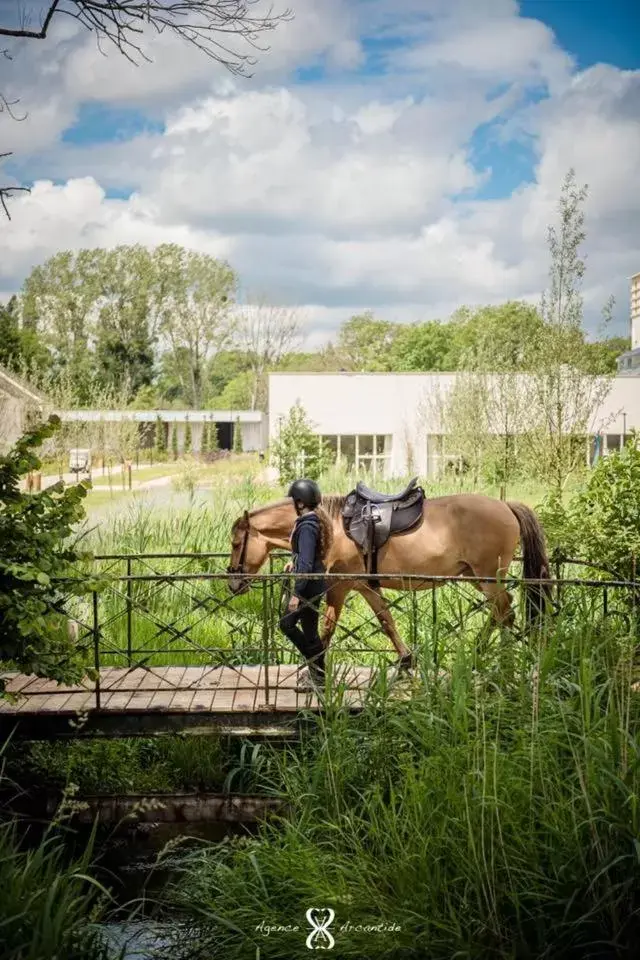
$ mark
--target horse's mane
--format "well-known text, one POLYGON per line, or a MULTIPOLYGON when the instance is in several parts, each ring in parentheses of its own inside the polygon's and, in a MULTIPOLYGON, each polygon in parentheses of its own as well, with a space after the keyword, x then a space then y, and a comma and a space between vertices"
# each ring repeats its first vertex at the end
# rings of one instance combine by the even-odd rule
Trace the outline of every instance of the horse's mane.
POLYGON ((327 513, 333 520, 340 517, 345 503, 346 497, 342 495, 335 495, 323 495, 321 505, 327 513))
MULTIPOLYGON (((339 518, 345 503, 346 497, 339 495, 323 495, 321 505, 330 517, 333 519, 339 518)), ((286 505, 291 505, 291 499, 287 497, 267 504, 257 507, 249 511, 249 518, 253 517, 267 510, 286 505)))
POLYGON ((273 508, 287 505, 291 506, 292 504, 291 498, 286 497, 255 508, 249 511, 249 517, 251 518, 257 515, 273 508))

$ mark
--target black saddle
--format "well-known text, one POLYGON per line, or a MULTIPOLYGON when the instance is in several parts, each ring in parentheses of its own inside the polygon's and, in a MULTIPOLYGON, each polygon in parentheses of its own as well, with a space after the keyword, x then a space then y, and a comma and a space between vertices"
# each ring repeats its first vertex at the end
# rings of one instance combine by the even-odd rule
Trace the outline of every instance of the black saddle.
POLYGON ((397 494, 384 494, 372 490, 361 481, 357 484, 356 491, 357 495, 362 499, 374 503, 382 503, 399 502, 408 499, 410 494, 416 489, 417 482, 417 478, 414 478, 403 491, 397 494))
MULTIPOLYGON (((425 495, 424 490, 418 484, 415 477, 401 493, 393 495, 377 493, 361 482, 346 497, 342 515, 345 532, 360 549, 364 556, 367 573, 377 573, 377 556, 379 549, 387 543, 391 536, 405 532, 418 525, 422 520, 425 495)), ((380 582, 374 578, 368 582, 377 590, 380 586, 380 582)))

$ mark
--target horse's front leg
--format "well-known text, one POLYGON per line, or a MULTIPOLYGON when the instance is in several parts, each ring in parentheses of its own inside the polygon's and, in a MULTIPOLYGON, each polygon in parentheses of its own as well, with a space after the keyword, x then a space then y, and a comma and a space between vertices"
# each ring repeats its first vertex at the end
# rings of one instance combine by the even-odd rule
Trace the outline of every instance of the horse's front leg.
POLYGON ((388 636, 397 652, 399 657, 398 666, 403 670, 409 670, 414 668, 416 664, 414 655, 401 638, 386 602, 379 590, 374 589, 366 584, 363 584, 358 588, 375 614, 384 632, 388 636))

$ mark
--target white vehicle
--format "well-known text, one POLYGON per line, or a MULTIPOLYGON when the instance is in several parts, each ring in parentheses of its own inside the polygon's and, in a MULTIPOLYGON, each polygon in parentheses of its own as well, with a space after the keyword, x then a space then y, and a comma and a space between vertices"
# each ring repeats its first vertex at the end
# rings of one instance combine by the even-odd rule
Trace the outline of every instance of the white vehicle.
POLYGON ((70 472, 80 475, 82 473, 90 474, 91 466, 91 453, 90 449, 71 449, 69 465, 70 472))

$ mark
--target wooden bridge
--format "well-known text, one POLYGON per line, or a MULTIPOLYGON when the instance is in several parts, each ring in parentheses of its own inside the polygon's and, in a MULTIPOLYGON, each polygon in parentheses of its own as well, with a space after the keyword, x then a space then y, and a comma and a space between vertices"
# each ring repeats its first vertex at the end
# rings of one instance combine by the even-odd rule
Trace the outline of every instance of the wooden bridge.
MULTIPOLYGON (((0 698, 0 735, 32 739, 103 736, 149 736, 169 732, 207 733, 217 729, 237 734, 279 735, 295 732, 303 717, 323 709, 314 693, 299 688, 299 655, 277 628, 285 597, 284 586, 290 578, 277 567, 287 555, 271 556, 269 572, 253 575, 251 591, 236 597, 228 590, 228 553, 123 555, 96 557, 91 568, 79 569, 76 577, 61 580, 55 609, 77 625, 77 646, 94 677, 72 685, 15 673, 4 673, 8 697, 0 698)), ((439 665, 460 643, 468 628, 474 633, 473 617, 484 617, 484 599, 478 598, 477 577, 430 577, 446 590, 411 590, 414 579, 424 586, 424 578, 405 574, 406 591, 386 598, 407 646, 422 652, 423 668, 439 675, 439 665)), ((353 596, 348 602, 331 644, 330 699, 355 712, 362 710, 374 676, 392 673, 395 655, 376 618, 361 598, 353 596)), ((625 582, 562 579, 559 566, 554 584, 556 607, 570 605, 574 600, 591 605, 594 621, 612 616, 629 621, 629 595, 638 585, 625 582)), ((506 585, 515 589, 523 581, 512 578, 506 585)), ((347 575, 329 574, 327 581, 347 575)))
MULTIPOLYGON (((66 685, 33 676, 4 674, 11 698, 0 700, 0 738, 9 734, 25 739, 45 739, 68 737, 155 735, 170 732, 206 733, 221 728, 232 734, 280 734, 294 727, 302 710, 318 711, 321 707, 314 693, 297 689, 299 669, 296 665, 261 666, 218 667, 102 668, 98 685, 88 680, 80 685, 66 685)), ((343 701, 353 711, 361 709, 371 672, 369 667, 348 669, 341 682, 343 701)))

